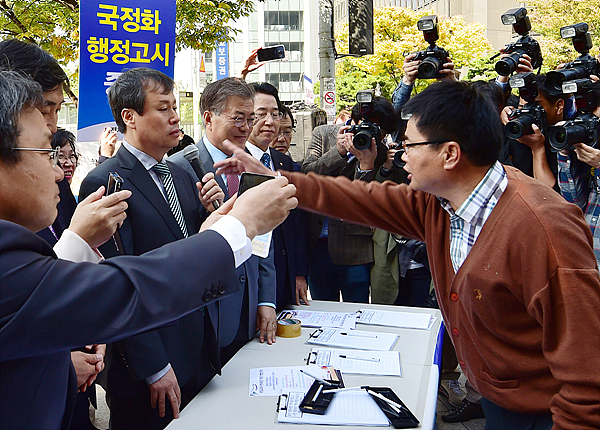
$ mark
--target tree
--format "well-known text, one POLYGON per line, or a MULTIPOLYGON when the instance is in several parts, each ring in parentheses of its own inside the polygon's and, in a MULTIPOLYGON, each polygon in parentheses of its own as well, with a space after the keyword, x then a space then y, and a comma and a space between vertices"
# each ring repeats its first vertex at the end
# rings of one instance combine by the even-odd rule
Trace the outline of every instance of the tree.
MULTIPOLYGON (((79 40, 79 0, 24 0, 18 1, 0 0, 0 38, 16 38, 36 43, 51 54, 64 65, 78 58, 79 40)), ((177 50, 188 48, 198 49, 205 52, 212 51, 218 42, 231 41, 240 30, 227 24, 253 12, 253 2, 249 0, 228 1, 208 0, 177 0, 176 31, 177 35, 176 44, 177 50)))
POLYGON ((586 2, 574 0, 532 0, 527 2, 532 25, 532 31, 540 44, 544 60, 544 71, 555 69, 558 64, 570 61, 579 55, 574 49, 571 39, 561 39, 560 34, 560 28, 564 26, 587 21, 595 46, 590 53, 596 56, 599 51, 598 47, 600 30, 600 3, 594 1, 586 2))
MULTIPOLYGON (((402 67, 405 55, 424 49, 429 45, 424 41, 422 32, 417 29, 417 20, 423 16, 435 14, 434 10, 416 12, 410 9, 395 7, 384 7, 374 11, 374 55, 352 58, 347 56, 336 64, 336 90, 340 100, 353 99, 357 90, 373 88, 379 83, 382 95, 389 98, 394 88, 400 81, 403 75, 402 67), (354 85, 349 84, 355 76, 361 76, 360 80, 355 80, 354 85)), ((449 18, 439 17, 439 32, 440 38, 437 43, 449 52, 457 70, 464 66, 472 68, 477 73, 470 73, 468 78, 472 78, 476 75, 492 75, 494 64, 486 60, 494 54, 493 48, 484 35, 484 27, 478 23, 466 23, 461 15, 449 18)), ((335 36, 337 53, 344 54, 348 52, 348 31, 347 26, 335 36)), ((416 91, 420 91, 432 81, 416 80, 416 91)))

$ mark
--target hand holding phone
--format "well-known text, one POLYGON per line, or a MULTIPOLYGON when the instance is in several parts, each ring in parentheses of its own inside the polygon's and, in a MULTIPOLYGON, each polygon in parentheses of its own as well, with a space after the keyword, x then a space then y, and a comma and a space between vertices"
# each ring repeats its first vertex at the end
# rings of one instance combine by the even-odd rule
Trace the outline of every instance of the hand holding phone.
POLYGON ((240 195, 249 189, 271 179, 274 179, 274 176, 253 173, 247 172, 243 172, 241 175, 239 188, 238 189, 238 196, 240 195))
POLYGON ((285 49, 284 45, 276 45, 268 47, 260 48, 257 52, 257 57, 259 62, 277 60, 285 58, 285 49))
MULTIPOLYGON (((115 172, 109 172, 109 176, 105 195, 107 196, 116 192, 120 191, 123 183, 123 179, 115 172)), ((121 255, 125 254, 119 230, 119 226, 117 224, 117 228, 113 236, 113 239, 117 250, 121 255)))

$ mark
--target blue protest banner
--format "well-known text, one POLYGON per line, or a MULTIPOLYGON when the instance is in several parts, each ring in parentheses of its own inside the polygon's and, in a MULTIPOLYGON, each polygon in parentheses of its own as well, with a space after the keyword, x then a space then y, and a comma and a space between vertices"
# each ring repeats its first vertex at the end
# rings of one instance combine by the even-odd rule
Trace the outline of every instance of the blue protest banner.
POLYGON ((216 80, 224 78, 229 77, 229 63, 228 42, 223 42, 219 43, 216 49, 216 58, 217 62, 216 65, 217 69, 216 80))
POLYGON ((79 75, 78 142, 99 141, 101 133, 105 127, 117 128, 108 103, 107 90, 122 72, 135 67, 146 67, 158 70, 172 77, 174 73, 175 41, 175 24, 176 4, 175 0, 145 0, 142 8, 137 0, 87 0, 80 2, 80 66, 79 75))

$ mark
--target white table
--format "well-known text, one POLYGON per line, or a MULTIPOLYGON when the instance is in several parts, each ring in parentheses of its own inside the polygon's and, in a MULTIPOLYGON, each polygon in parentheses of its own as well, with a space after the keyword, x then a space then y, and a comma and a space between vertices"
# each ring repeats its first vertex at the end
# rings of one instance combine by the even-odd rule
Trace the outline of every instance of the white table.
MULTIPOLYGON (((167 428, 168 430, 189 429, 234 430, 299 429, 298 425, 278 423, 276 410, 278 397, 249 397, 249 368, 304 365, 312 346, 306 343, 309 336, 315 329, 302 327, 302 336, 295 338, 277 338, 275 345, 261 344, 257 338, 245 345, 224 367, 221 376, 217 376, 205 387, 167 428)), ((415 308, 392 306, 312 301, 310 307, 290 307, 301 309, 336 312, 353 312, 361 308, 409 312, 428 313, 438 318, 431 330, 402 329, 371 325, 357 324, 357 329, 372 331, 399 333, 399 338, 393 350, 400 352, 402 377, 343 374, 346 386, 365 385, 391 387, 422 424, 419 428, 433 429, 437 400, 438 366, 433 363, 437 340, 441 322, 441 313, 435 309, 415 308)), ((365 427, 351 426, 330 426, 302 425, 302 429, 356 429, 365 427)))

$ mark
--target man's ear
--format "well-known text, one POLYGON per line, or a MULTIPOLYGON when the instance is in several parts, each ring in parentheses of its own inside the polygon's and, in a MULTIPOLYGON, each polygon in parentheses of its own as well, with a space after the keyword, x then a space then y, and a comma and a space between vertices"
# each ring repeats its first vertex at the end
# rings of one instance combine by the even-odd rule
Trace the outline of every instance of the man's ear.
POLYGON ((127 129, 135 129, 135 119, 134 110, 130 108, 124 108, 121 112, 121 116, 125 124, 127 129))
POLYGON ((450 141, 445 143, 441 154, 439 154, 443 157, 444 165, 445 170, 451 170, 456 168, 463 157, 462 152, 460 145, 454 141, 450 141))
POLYGON ((203 112, 203 118, 206 130, 207 129, 209 129, 209 126, 212 132, 212 113, 209 111, 207 110, 203 112))
POLYGON ((556 114, 559 115, 563 115, 564 111, 565 102, 564 99, 560 98, 559 98, 555 104, 556 114))

